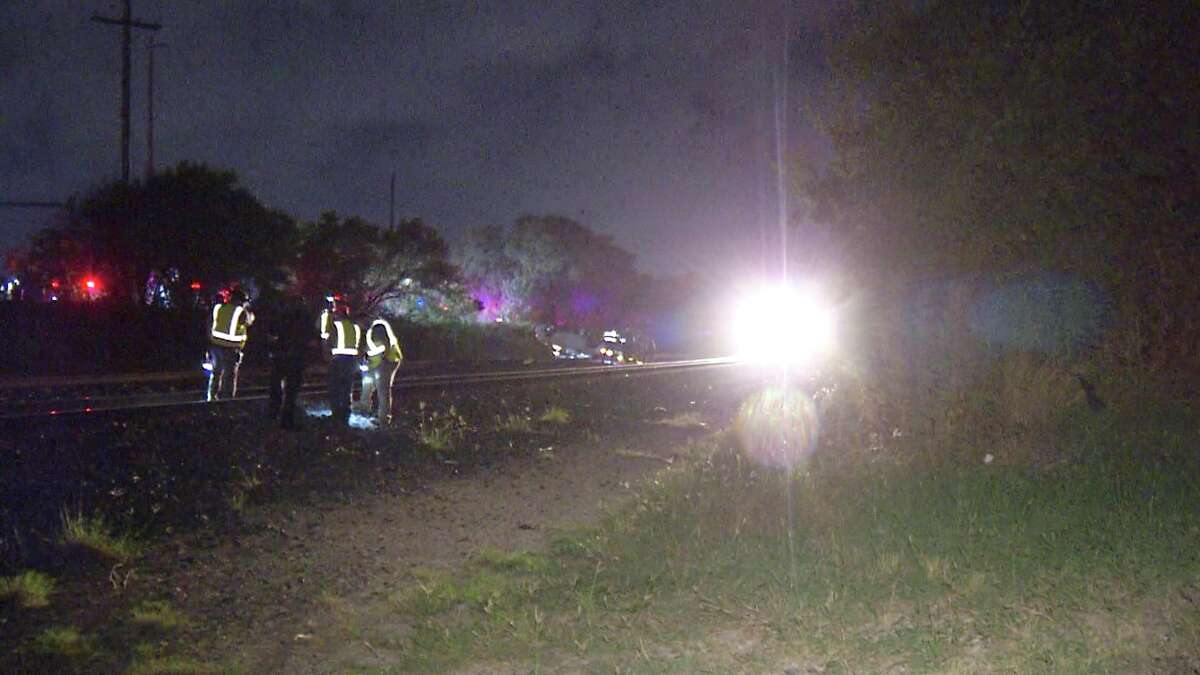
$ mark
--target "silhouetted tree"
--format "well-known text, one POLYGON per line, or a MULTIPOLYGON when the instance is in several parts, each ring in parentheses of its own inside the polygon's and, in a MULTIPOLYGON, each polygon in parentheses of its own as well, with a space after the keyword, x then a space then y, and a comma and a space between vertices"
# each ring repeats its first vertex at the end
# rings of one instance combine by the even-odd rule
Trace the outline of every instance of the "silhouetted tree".
POLYGON ((368 313, 381 309, 408 314, 440 311, 455 316, 474 307, 473 302, 468 309, 465 292, 454 286, 455 270, 447 260, 448 246, 435 230, 418 219, 404 220, 393 230, 377 227, 356 216, 341 219, 335 212, 324 212, 316 223, 306 224, 302 228, 300 251, 295 270, 297 289, 308 298, 317 299, 332 291, 349 295, 357 310, 368 313))
POLYGON ((492 312, 511 320, 524 320, 597 330, 626 323, 632 315, 638 290, 646 282, 635 268, 633 254, 617 246, 610 236, 601 235, 566 217, 550 215, 536 216, 529 215, 520 217, 508 231, 498 227, 482 228, 471 233, 459 248, 456 258, 469 284, 492 312))
POLYGON ((294 241, 295 225, 290 216, 263 206, 252 194, 239 184, 235 173, 184 162, 143 182, 105 184, 90 192, 70 214, 65 224, 46 229, 34 236, 30 252, 30 266, 43 270, 67 270, 76 274, 82 264, 103 275, 106 286, 130 297, 138 297, 149 274, 174 269, 182 285, 198 279, 207 286, 240 279, 261 285, 280 283, 294 241))
POLYGON ((1200 259, 1200 117, 1200 62, 1194 53, 1200 15, 1192 3, 1070 0, 1048 3, 942 0, 915 4, 864 4, 853 29, 835 48, 833 104, 824 115, 837 152, 830 170, 805 186, 820 220, 835 225, 864 283, 899 287, 936 277, 974 275, 1000 280, 1034 272, 1059 271, 1100 284, 1122 307, 1138 311, 1160 353, 1194 349, 1200 318, 1177 308, 1200 303, 1194 272, 1200 259))

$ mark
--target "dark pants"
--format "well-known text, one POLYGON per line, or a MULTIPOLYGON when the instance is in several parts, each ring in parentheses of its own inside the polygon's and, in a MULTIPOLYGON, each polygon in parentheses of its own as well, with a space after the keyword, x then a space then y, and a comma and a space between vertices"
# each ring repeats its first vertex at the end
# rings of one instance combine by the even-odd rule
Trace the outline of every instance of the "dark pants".
POLYGON ((353 387, 359 373, 357 362, 357 357, 346 355, 332 356, 329 366, 328 375, 328 394, 330 398, 330 405, 334 421, 341 424, 348 425, 350 413, 353 387))
POLYGON ((213 365, 209 378, 207 398, 210 401, 222 398, 236 398, 238 370, 242 356, 241 350, 237 348, 212 345, 209 350, 213 365))
POLYGON ((293 428, 295 424, 295 407, 299 391, 302 385, 304 366, 303 360, 289 359, 282 357, 271 358, 268 413, 273 418, 278 418, 283 428, 293 428))

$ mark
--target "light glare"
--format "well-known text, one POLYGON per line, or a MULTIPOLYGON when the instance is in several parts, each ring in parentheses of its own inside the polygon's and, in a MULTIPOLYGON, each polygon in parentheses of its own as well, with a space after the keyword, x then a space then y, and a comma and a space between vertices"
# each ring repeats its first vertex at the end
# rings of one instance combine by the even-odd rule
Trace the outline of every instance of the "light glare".
POLYGON ((798 291, 789 287, 768 287, 744 298, 738 307, 735 320, 735 333, 737 356, 743 360, 779 365, 807 363, 815 357, 828 353, 834 345, 834 317, 832 311, 818 300, 815 293, 798 291))

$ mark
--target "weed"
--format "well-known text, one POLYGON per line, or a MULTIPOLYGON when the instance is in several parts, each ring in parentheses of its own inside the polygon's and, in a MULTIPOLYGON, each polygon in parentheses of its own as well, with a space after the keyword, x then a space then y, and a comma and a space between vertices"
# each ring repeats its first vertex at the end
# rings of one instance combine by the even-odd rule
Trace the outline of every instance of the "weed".
POLYGON ((60 515, 63 528, 62 539, 63 543, 84 548, 111 559, 126 561, 137 553, 136 543, 129 537, 116 535, 101 516, 86 516, 81 513, 72 513, 64 508, 60 515))
POLYGON ((239 469, 240 477, 236 483, 239 488, 246 492, 250 492, 261 486, 263 482, 260 476, 257 467, 249 472, 246 472, 245 469, 239 469))
POLYGON ((506 418, 496 414, 496 430, 510 432, 528 432, 532 430, 532 425, 529 416, 513 413, 509 413, 506 418))
POLYGON ((135 624, 153 626, 163 630, 170 630, 188 625, 186 618, 165 601, 145 601, 132 609, 132 619, 135 624))
POLYGON ((464 417, 452 406, 445 412, 433 411, 424 415, 425 405, 422 401, 419 407, 422 413, 417 426, 418 437, 423 444, 436 451, 445 451, 453 448, 455 443, 461 440, 468 426, 464 417))
POLYGON ((81 634, 73 627, 65 626, 51 626, 38 635, 34 641, 35 648, 42 653, 60 656, 75 661, 87 660, 96 655, 95 638, 81 634))
POLYGON ((659 425, 677 428, 682 428, 703 427, 707 425, 702 415, 698 411, 692 410, 679 413, 670 417, 658 420, 655 423, 659 425))
POLYGON ((240 514, 244 509, 247 501, 247 494, 245 491, 238 489, 234 489, 227 498, 227 503, 231 510, 240 514))
POLYGON ((571 416, 570 412, 566 409, 557 405, 552 405, 546 409, 538 419, 543 423, 563 425, 569 423, 571 416))
POLYGON ((511 552, 506 552, 493 549, 484 549, 476 555, 474 560, 478 565, 498 570, 515 571, 527 573, 533 573, 540 572, 546 569, 548 562, 545 556, 525 551, 511 552))
POLYGON ((126 670, 127 675, 205 675, 223 672, 219 668, 197 661, 183 657, 167 656, 157 656, 137 660, 126 670))
POLYGON ((40 608, 49 606, 49 596, 53 592, 55 585, 54 579, 42 573, 30 570, 12 577, 0 578, 0 599, 13 598, 24 608, 40 608))

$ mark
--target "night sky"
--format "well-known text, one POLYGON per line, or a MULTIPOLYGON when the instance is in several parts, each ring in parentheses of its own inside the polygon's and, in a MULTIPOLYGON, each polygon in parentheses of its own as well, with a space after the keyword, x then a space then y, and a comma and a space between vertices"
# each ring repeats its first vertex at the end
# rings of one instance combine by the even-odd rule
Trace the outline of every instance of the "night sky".
MULTIPOLYGON (((826 1, 598 3, 401 3, 361 0, 286 3, 134 0, 134 18, 164 23, 156 58, 156 160, 160 167, 189 159, 233 169, 264 203, 309 221, 328 208, 386 224, 390 173, 397 172, 397 216, 421 216, 452 240, 475 225, 511 223, 521 213, 560 213, 613 237, 638 255, 641 268, 658 274, 708 270, 715 263, 758 259, 764 223, 775 221, 775 73, 783 69, 785 36, 788 52, 787 141, 791 155, 824 156, 829 150, 806 112, 825 77, 824 44, 834 18, 826 1)), ((119 174, 120 28, 91 22, 92 13, 119 17, 121 3, 104 1, 21 0, 0 5, 0 200, 60 200, 119 174)), ((132 173, 141 177, 145 167, 146 33, 134 31, 132 173)), ((48 212, 0 209, 0 250, 19 243, 47 220, 48 212)))

